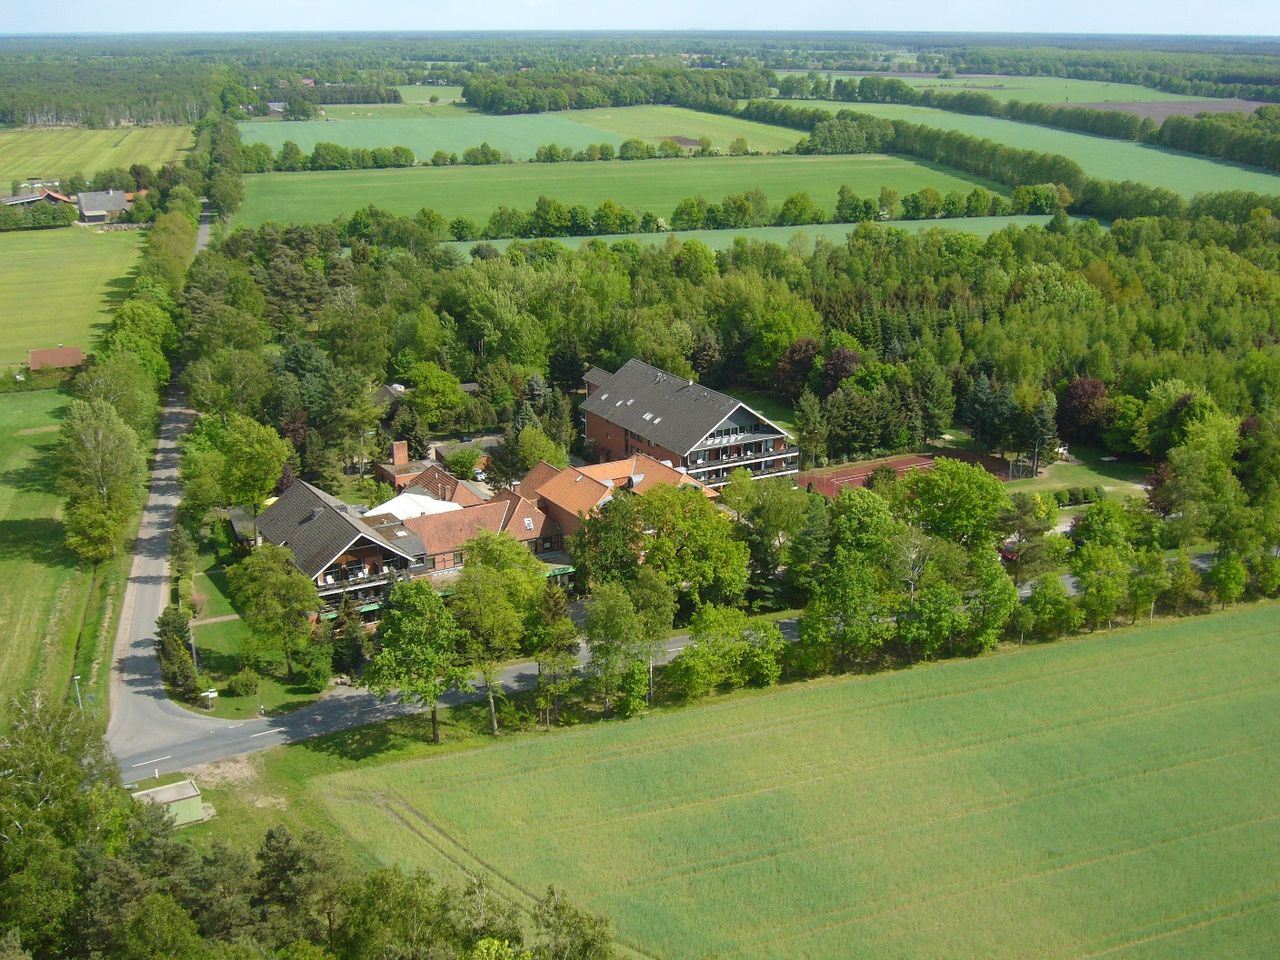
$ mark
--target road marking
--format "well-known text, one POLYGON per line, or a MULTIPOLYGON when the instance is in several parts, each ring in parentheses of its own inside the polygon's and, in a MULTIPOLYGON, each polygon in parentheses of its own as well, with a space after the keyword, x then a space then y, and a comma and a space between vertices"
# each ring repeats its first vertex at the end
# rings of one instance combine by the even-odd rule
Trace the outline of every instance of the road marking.
POLYGON ((276 732, 277 731, 271 730, 266 730, 258 733, 252 734, 251 733, 250 738, 254 738, 276 732))
POLYGON ((136 763, 131 765, 131 768, 134 767, 144 766, 160 762, 164 760, 171 759, 173 755, 168 755, 166 756, 136 763))
POLYGON ((676 647, 671 647, 667 648, 667 652, 677 652, 682 650, 686 647, 684 645, 676 647))
POLYGON ((244 725, 243 723, 238 723, 230 726, 225 729, 231 730, 232 729, 236 729, 244 725))

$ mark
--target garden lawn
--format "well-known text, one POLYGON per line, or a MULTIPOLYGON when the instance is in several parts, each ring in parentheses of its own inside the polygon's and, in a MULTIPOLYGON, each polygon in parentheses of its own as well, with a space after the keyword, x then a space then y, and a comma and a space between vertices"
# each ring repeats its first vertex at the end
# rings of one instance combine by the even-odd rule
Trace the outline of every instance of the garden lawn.
POLYGON ((0 233, 0 325, 0 373, 26 362, 28 350, 66 345, 92 350, 111 310, 126 293, 130 284, 128 276, 138 253, 143 234, 137 231, 102 233, 76 227, 57 229, 0 233))
POLYGON ((57 431, 69 397, 53 389, 0 395, 0 585, 0 672, 9 693, 0 705, 0 719, 7 712, 8 697, 26 691, 39 691, 59 698, 70 693, 72 674, 80 673, 82 692, 90 709, 104 704, 107 670, 103 656, 110 642, 116 602, 130 558, 126 556, 105 564, 96 577, 64 546, 60 496, 55 492, 57 431))
POLYGON ((1073 446, 1070 452, 1075 462, 1057 462, 1044 469, 1039 477, 1013 481, 1007 485, 1007 490, 1039 492, 1085 487, 1101 486, 1111 495, 1124 497, 1145 495, 1144 481, 1150 470, 1149 466, 1131 459, 1124 458, 1108 461, 1101 459, 1108 454, 1093 448, 1073 446))
MULTIPOLYGON (((1133 84, 1043 76, 967 75, 944 79, 931 76, 896 73, 886 74, 877 73, 873 76, 900 79, 912 87, 953 92, 978 92, 987 94, 1002 102, 1015 100, 1027 103, 1070 104, 1199 101, 1203 98, 1167 92, 1133 84)), ((861 73, 817 71, 820 77, 835 76, 849 77, 867 75, 861 73)), ((793 74, 807 75, 808 71, 787 70, 776 72, 780 75, 793 74)))
POLYGON ((681 199, 699 193, 716 202, 727 194, 760 188, 776 206, 789 194, 806 190, 823 210, 833 213, 839 186, 847 184, 858 195, 875 197, 883 185, 905 194, 930 185, 942 192, 971 190, 978 181, 956 173, 904 158, 875 155, 856 156, 703 158, 579 163, 524 164, 256 175, 245 178, 246 200, 234 223, 251 228, 269 221, 284 223, 323 222, 371 203, 405 216, 429 206, 449 218, 466 215, 483 225, 499 204, 529 210, 541 194, 569 204, 583 203, 593 209, 606 199, 667 218, 681 199))
POLYGON ((388 104, 380 105, 357 105, 326 108, 326 118, 306 121, 258 121, 239 124, 244 144, 262 142, 276 153, 287 139, 296 143, 307 154, 321 141, 352 147, 407 146, 422 164, 438 150, 461 155, 466 148, 486 142, 517 160, 531 159, 539 145, 554 143, 578 148, 605 141, 618 145, 624 138, 580 122, 569 112, 500 116, 484 114, 456 104, 388 104))
POLYGON ((1073 132, 997 118, 964 115, 931 108, 892 104, 845 103, 830 101, 796 101, 803 107, 823 107, 834 111, 845 109, 891 119, 899 119, 940 129, 954 130, 1018 148, 1060 154, 1077 161, 1089 176, 1107 180, 1134 180, 1169 189, 1189 198, 1197 193, 1234 190, 1252 191, 1267 194, 1280 194, 1280 176, 1265 171, 1138 143, 1073 132))
POLYGON ((122 127, 99 130, 75 127, 26 127, 0 130, 0 191, 7 192, 13 179, 38 177, 64 177, 74 173, 89 175, 107 168, 127 167, 138 163, 157 168, 191 147, 192 129, 180 126, 148 126, 144 127, 122 127))
MULTIPOLYGON (((696 240, 715 250, 729 249, 741 238, 751 242, 770 242, 786 246, 798 241, 810 248, 819 239, 842 244, 850 232, 858 228, 858 224, 811 224, 800 226, 666 232, 651 234, 623 234, 588 237, 552 238, 557 242, 574 249, 593 240, 611 244, 621 241, 631 241, 649 245, 665 243, 672 237, 681 241, 696 240)), ((875 225, 918 233, 932 228, 973 233, 984 237, 1010 226, 1046 226, 1052 218, 1040 215, 1022 215, 1007 217, 960 218, 932 220, 883 222, 875 225)), ((475 241, 465 242, 450 242, 446 244, 465 253, 475 246, 475 241)), ((505 250, 514 240, 483 241, 505 250)))
POLYGON ((309 792, 362 854, 455 877, 460 869, 489 874, 498 890, 527 905, 553 882, 579 905, 614 917, 621 941, 652 957, 791 958, 799 957, 1002 958, 1265 956, 1280 936, 1280 883, 1273 868, 1280 851, 1280 604, 1269 603, 1008 653, 868 677, 810 683, 551 736, 518 738, 486 750, 353 770, 315 779, 309 792))
POLYGON ((792 149, 800 138, 797 131, 788 128, 672 106, 651 105, 621 108, 603 108, 575 111, 571 114, 577 121, 625 138, 639 138, 655 144, 666 138, 675 139, 688 147, 687 141, 696 141, 706 135, 715 148, 726 152, 734 138, 743 137, 752 151, 768 153, 792 149))
POLYGON ((200 675, 208 678, 219 692, 210 715, 231 719, 240 719, 257 716, 260 703, 268 714, 284 713, 313 701, 319 696, 288 680, 285 673, 283 658, 275 655, 271 656, 266 675, 261 678, 259 696, 237 697, 230 695, 225 686, 227 680, 241 669, 241 653, 252 639, 251 633, 242 620, 236 619, 219 622, 193 625, 200 675))

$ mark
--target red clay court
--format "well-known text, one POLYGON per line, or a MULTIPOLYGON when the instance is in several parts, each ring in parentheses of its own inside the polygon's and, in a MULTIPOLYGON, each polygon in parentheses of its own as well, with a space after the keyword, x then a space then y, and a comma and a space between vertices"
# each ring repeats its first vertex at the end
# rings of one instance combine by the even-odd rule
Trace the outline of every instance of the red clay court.
POLYGON ((934 455, 903 455, 846 464, 798 474, 796 478, 797 487, 810 489, 830 498, 837 496, 841 489, 849 487, 862 487, 877 469, 886 465, 894 468, 900 476, 916 470, 931 470, 934 466, 934 455))

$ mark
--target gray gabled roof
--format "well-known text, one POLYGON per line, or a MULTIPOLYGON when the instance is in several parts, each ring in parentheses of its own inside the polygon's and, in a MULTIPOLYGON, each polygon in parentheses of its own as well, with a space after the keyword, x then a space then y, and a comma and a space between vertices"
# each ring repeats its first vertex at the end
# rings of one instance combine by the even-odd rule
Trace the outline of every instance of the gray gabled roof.
POLYGON ((128 202, 124 191, 114 190, 107 191, 87 191, 77 194, 78 207, 82 214, 93 213, 110 213, 121 212, 128 209, 128 202))
POLYGON ((274 503, 257 518, 257 530, 268 542, 289 547, 300 570, 313 579, 337 556, 357 538, 364 538, 410 559, 414 556, 401 547, 393 544, 354 514, 353 508, 305 481, 297 480, 274 503))
POLYGON ((733 398, 632 358, 612 376, 595 368, 587 374, 597 389, 582 403, 582 409, 683 456, 743 404, 733 398))

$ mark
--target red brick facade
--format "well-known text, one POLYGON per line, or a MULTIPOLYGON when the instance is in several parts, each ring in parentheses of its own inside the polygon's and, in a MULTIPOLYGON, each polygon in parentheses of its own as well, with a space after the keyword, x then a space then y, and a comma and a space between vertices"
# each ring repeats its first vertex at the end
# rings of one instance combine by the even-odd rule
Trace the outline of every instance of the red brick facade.
POLYGON ((621 460, 637 454, 643 454, 659 461, 670 461, 671 465, 678 468, 685 465, 684 457, 679 453, 654 444, 588 411, 585 415, 585 436, 593 446, 597 459, 601 461, 621 460))

